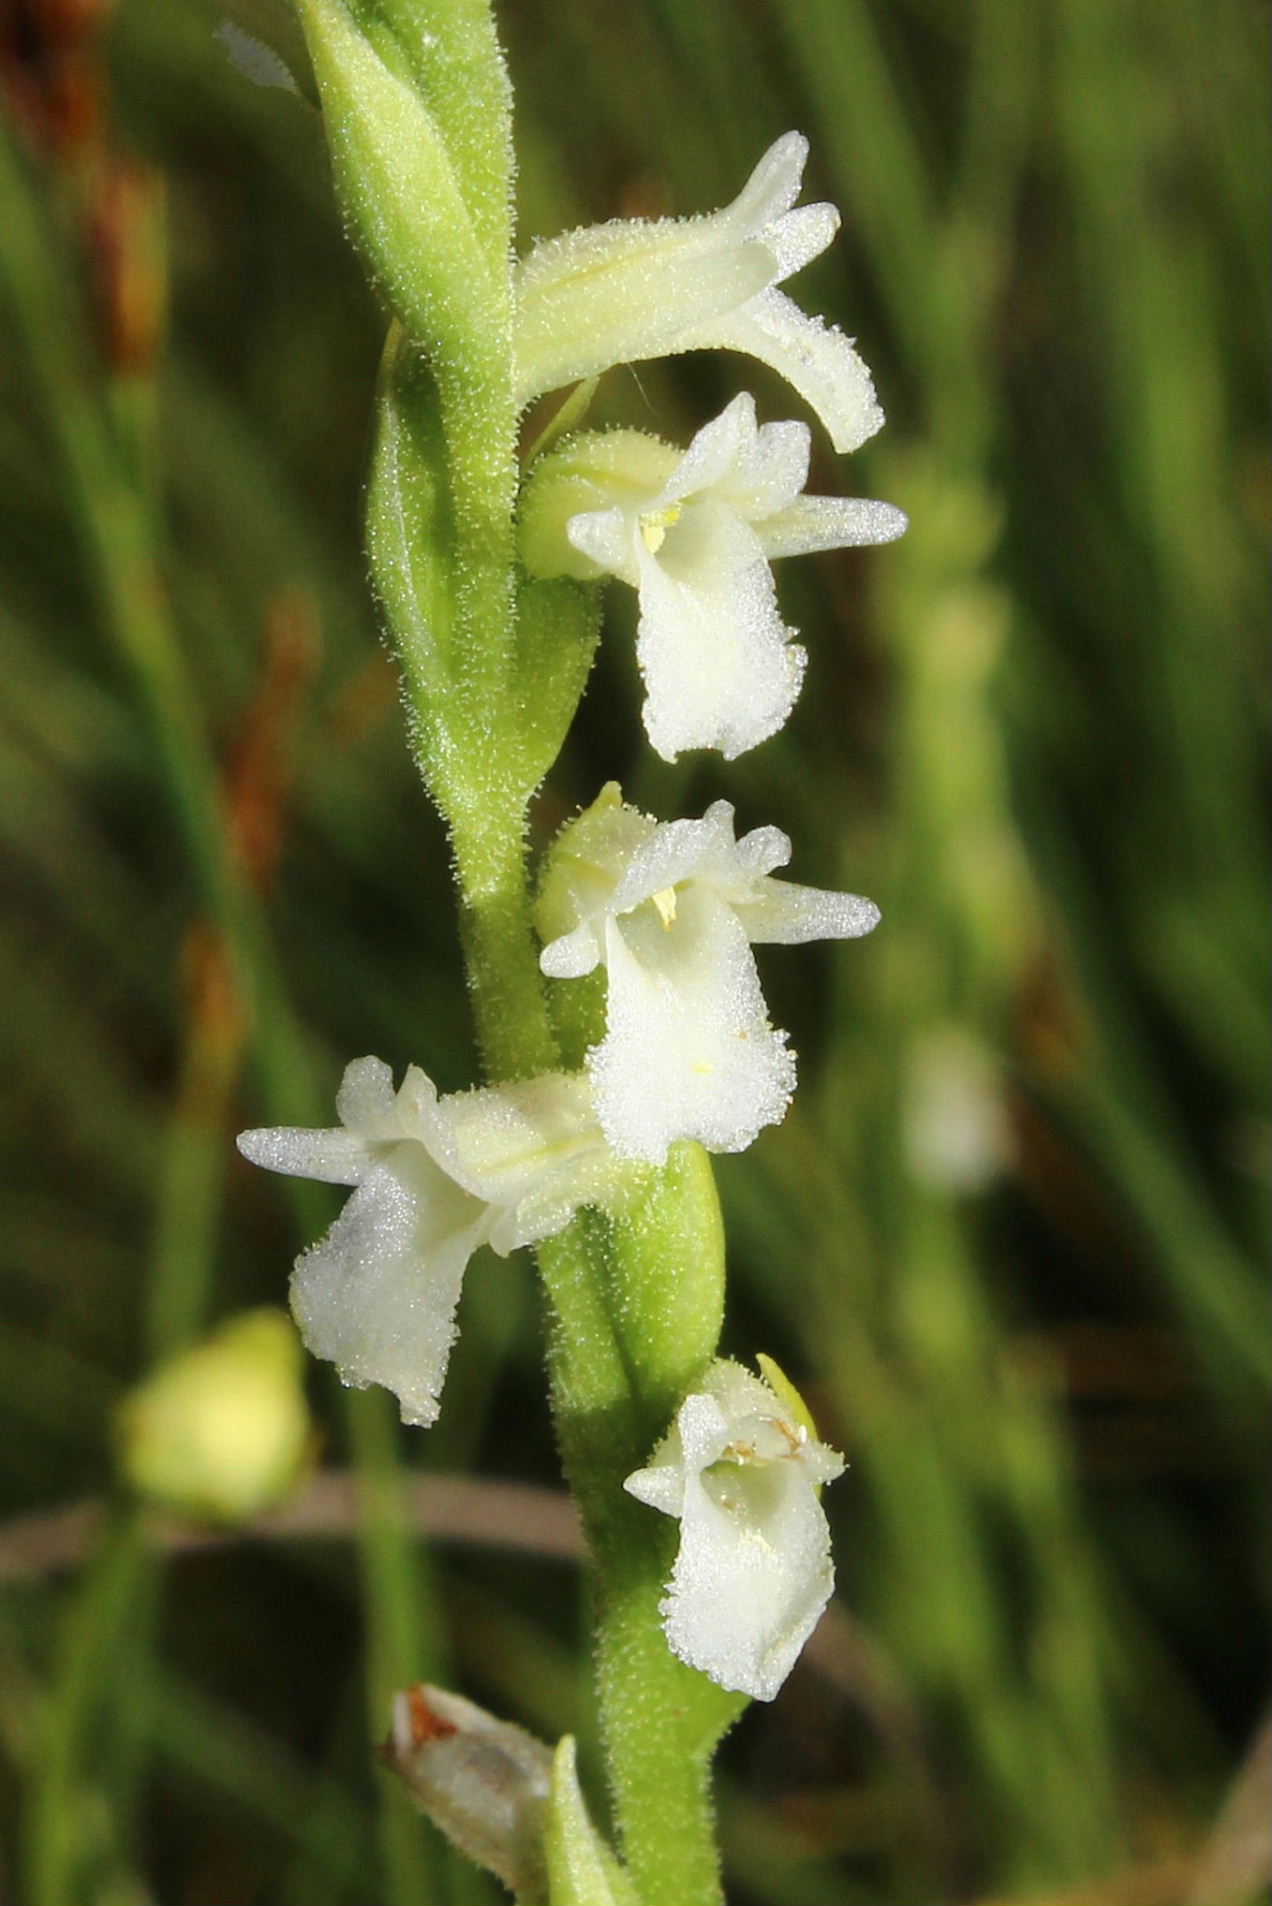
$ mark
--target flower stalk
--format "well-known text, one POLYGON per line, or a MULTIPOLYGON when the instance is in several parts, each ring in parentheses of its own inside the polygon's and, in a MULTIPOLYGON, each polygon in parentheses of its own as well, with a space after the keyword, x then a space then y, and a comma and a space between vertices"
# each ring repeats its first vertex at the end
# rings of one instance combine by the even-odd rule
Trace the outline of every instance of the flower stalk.
MULTIPOLYGON (((568 827, 533 881, 527 853, 529 801, 564 743, 594 656, 606 575, 638 588, 647 734, 660 753, 711 746, 730 758, 770 736, 790 713, 808 659, 780 618, 771 558, 892 538, 905 521, 890 505, 804 497, 810 430, 799 422, 759 425, 751 398, 741 396, 684 451, 633 431, 567 436, 520 472, 515 444, 528 398, 632 359, 715 346, 762 358, 788 378, 846 450, 883 422, 868 373, 851 342, 776 288, 834 238, 833 207, 796 207, 807 146, 797 133, 777 141, 729 208, 691 220, 615 221, 512 257, 510 92, 486 0, 299 0, 344 215, 392 315, 380 380, 366 522, 370 573, 403 674, 412 751, 451 836, 464 953, 487 1086, 441 1098, 417 1066, 396 1087, 389 1068, 370 1056, 348 1066, 335 1129, 251 1131, 240 1143, 258 1164, 352 1187, 344 1213, 296 1265, 291 1300, 307 1344, 353 1383, 388 1386, 410 1423, 436 1418, 466 1265, 477 1245, 536 1248, 548 1312, 548 1366, 558 1443, 588 1541, 601 1717, 622 1864, 591 1829, 563 1742, 547 1807, 547 1759, 533 1755, 543 1860, 513 1839, 524 1899, 713 1906, 722 1899, 708 1780, 712 1751, 749 1696, 772 1699, 830 1593, 829 1537, 816 1492, 842 1465, 814 1436, 786 1380, 717 1361, 724 1302, 724 1238, 708 1151, 738 1151, 786 1111, 795 1059, 768 1020, 751 946, 867 933, 879 917, 868 901, 773 880, 792 848, 774 827, 737 837, 727 802, 697 821, 659 822, 626 806, 613 786, 568 827)), ((432 1730, 463 1725, 484 1754, 504 1726, 432 1692, 394 1722, 417 1796, 462 1846, 507 1848, 486 1836, 464 1754, 434 1753, 432 1730)))

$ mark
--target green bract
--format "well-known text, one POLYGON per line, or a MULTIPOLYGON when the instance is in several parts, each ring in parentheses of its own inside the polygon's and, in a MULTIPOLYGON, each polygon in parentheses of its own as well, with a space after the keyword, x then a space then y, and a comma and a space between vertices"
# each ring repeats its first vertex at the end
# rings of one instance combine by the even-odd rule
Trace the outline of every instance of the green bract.
POLYGON ((592 1824, 578 1783, 574 1737, 565 1735, 554 1753, 551 1792, 544 1835, 549 1881, 549 1906, 641 1906, 631 1881, 592 1824))
POLYGON ((508 602, 500 600, 505 568, 496 549, 488 568, 474 564, 470 540, 460 536, 448 469, 447 436, 437 382, 417 351, 402 338, 390 352, 384 375, 367 509, 368 544, 374 578, 397 652, 404 668, 417 751, 434 799, 453 828, 468 840, 520 813, 560 749, 586 680, 599 630, 600 592, 594 585, 507 575, 508 602))
POLYGON ((341 0, 298 0, 322 101, 338 191, 375 280, 413 338, 453 373, 469 356, 480 361, 492 355, 492 340, 507 330, 508 277, 483 246, 465 198, 459 170, 405 52, 386 58, 398 44, 381 32, 377 46, 341 0))

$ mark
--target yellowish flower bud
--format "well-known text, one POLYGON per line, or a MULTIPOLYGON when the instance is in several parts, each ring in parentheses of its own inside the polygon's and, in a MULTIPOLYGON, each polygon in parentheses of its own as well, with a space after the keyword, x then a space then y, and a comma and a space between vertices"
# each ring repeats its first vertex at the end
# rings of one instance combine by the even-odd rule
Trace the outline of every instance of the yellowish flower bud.
POLYGON ((270 1307, 249 1311, 230 1320, 201 1342, 163 1365, 124 1402, 118 1416, 121 1463, 129 1482, 141 1495, 184 1513, 230 1522, 244 1521, 285 1496, 297 1480, 313 1437, 301 1382, 301 1348, 296 1331, 283 1310, 270 1307))

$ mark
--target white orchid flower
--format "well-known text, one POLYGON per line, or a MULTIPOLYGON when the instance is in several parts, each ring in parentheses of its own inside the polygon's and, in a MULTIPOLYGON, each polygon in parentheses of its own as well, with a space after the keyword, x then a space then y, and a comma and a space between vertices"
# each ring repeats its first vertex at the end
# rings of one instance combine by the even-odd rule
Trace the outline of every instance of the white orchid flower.
POLYGON ((536 912, 543 972, 553 978, 579 977, 604 964, 608 977, 605 1037, 587 1056, 597 1120, 618 1155, 661 1164, 672 1141, 691 1137, 720 1153, 745 1149, 763 1126, 781 1120, 794 1089, 795 1063, 784 1034, 770 1026, 750 944, 855 937, 870 931, 880 916, 869 900, 776 881, 769 874, 790 859, 791 842, 780 830, 766 826, 735 840, 732 805, 717 801, 701 820, 660 823, 623 804, 618 786, 609 784, 591 807, 565 827, 552 851, 536 912))
POLYGON ((818 1491, 844 1468, 842 1457, 811 1435, 806 1413, 735 1362, 719 1361, 680 1406, 673 1426, 646 1466, 625 1479, 624 1488, 641 1501, 681 1521, 680 1543, 661 1611, 668 1643, 677 1656, 723 1686, 767 1701, 774 1698, 821 1615, 833 1589, 829 1532, 818 1491))
POLYGON ((808 140, 790 131, 769 148, 736 201, 716 213, 684 219, 618 220, 572 231, 537 245, 516 269, 515 373, 519 402, 625 363, 698 349, 730 348, 764 361, 785 378, 822 419, 838 452, 854 450, 884 423, 869 374, 849 337, 805 313, 776 287, 826 249, 839 229, 839 213, 825 202, 793 209, 808 154, 808 140))
POLYGON ((339 1129, 267 1128, 241 1133, 237 1146, 248 1159, 271 1170, 356 1188, 325 1238, 298 1257, 292 1279, 291 1305, 309 1351, 335 1363, 344 1382, 357 1386, 380 1384, 398 1396, 404 1422, 428 1425, 437 1415, 464 1271, 473 1252, 487 1242, 501 1256, 562 1229, 581 1203, 603 1200, 615 1181, 615 1164, 596 1123, 585 1076, 560 1074, 440 1098, 426 1074, 412 1065, 395 1093, 390 1067, 368 1056, 347 1066, 337 1099, 339 1129))
POLYGON ((637 654, 647 693, 642 715, 652 746, 667 761, 686 748, 710 747, 731 759, 774 734, 790 713, 802 681, 807 656, 781 618, 769 563, 778 557, 893 540, 908 526, 904 513, 883 502, 802 495, 809 467, 810 431, 799 421, 758 425, 753 397, 742 393, 682 451, 642 433, 625 430, 579 436, 544 458, 528 484, 521 522, 521 559, 538 575, 617 576, 639 591, 637 654))

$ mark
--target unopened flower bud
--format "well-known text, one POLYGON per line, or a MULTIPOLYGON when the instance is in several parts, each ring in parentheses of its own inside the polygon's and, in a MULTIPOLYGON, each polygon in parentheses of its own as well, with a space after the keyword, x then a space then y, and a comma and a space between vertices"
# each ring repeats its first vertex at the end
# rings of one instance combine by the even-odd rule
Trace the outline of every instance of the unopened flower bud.
POLYGON ((285 1496, 297 1479, 313 1437, 303 1393, 301 1347, 295 1330, 283 1310, 267 1307, 242 1314, 164 1365, 125 1401, 119 1415, 120 1452, 125 1474, 138 1491, 165 1506, 222 1521, 244 1521, 285 1496))
POLYGON ((522 1901, 546 1899, 545 1822, 552 1786, 553 1754, 549 1747, 515 1724, 501 1721, 467 1699, 427 1684, 417 1684, 394 1697, 390 1735, 380 1751, 383 1762, 401 1776, 413 1801, 464 1855, 493 1872, 522 1901))

